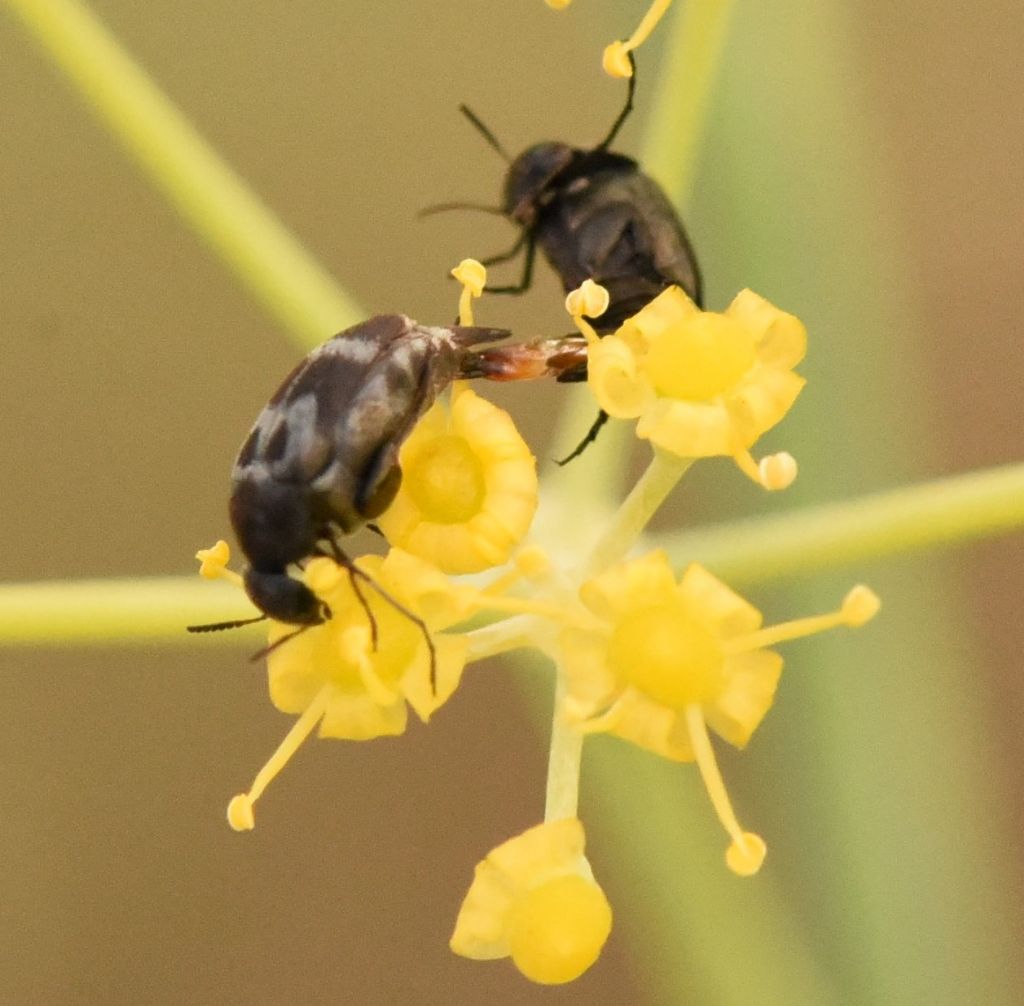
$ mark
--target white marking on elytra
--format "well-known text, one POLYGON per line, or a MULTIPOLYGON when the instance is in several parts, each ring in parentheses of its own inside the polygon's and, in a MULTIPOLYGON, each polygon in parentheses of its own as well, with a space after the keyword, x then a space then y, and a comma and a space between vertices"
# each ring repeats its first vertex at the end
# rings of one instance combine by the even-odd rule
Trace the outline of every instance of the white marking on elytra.
POLYGON ((340 357, 353 365, 365 365, 371 363, 380 351, 379 345, 371 340, 356 336, 333 337, 318 348, 314 355, 319 356, 340 357))
POLYGON ((291 462, 302 459, 311 450, 318 435, 316 423, 318 410, 316 395, 311 392, 290 401, 284 417, 288 430, 286 446, 282 459, 283 466, 287 468, 291 462))

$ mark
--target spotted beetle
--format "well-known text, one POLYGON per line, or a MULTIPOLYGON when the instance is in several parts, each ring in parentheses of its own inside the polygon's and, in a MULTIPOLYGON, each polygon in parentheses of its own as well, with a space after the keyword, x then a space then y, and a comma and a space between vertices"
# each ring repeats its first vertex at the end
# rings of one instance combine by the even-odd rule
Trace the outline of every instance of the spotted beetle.
POLYGON ((312 351, 286 378, 263 409, 243 445, 233 468, 229 515, 238 543, 249 564, 242 578, 247 594, 263 615, 253 619, 189 627, 189 631, 216 631, 268 617, 304 628, 323 622, 331 614, 313 592, 287 569, 315 555, 328 555, 346 568, 376 635, 375 621, 357 586, 357 577, 366 580, 386 600, 418 624, 431 645, 424 623, 351 563, 337 541, 381 514, 394 498, 401 481, 397 452, 417 421, 449 383, 460 377, 483 376, 470 347, 507 338, 507 330, 464 326, 423 327, 404 315, 381 315, 341 332, 312 351))

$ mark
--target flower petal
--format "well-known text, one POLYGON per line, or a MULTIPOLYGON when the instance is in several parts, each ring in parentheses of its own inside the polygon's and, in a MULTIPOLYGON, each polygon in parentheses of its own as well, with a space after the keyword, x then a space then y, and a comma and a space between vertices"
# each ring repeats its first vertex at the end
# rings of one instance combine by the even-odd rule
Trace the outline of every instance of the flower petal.
POLYGON ((636 418, 653 398, 654 393, 648 382, 638 373, 636 357, 633 350, 621 339, 611 334, 596 344, 591 344, 588 351, 588 384, 602 409, 614 418, 636 418))
POLYGON ((806 328, 796 316, 780 310, 764 298, 746 288, 738 294, 726 310, 725 314, 743 322, 756 332, 758 347, 758 357, 761 362, 777 368, 790 369, 802 360, 806 352, 806 328))
POLYGON ((420 651, 401 682, 403 694, 423 722, 428 722, 431 715, 447 701, 458 687, 466 662, 469 643, 465 636, 439 635, 432 637, 435 651, 436 669, 436 694, 430 685, 429 666, 429 655, 425 642, 421 641, 420 651))
POLYGON ((460 909, 450 946, 455 953, 475 959, 486 960, 508 956, 510 952, 507 930, 515 899, 527 889, 555 876, 572 872, 590 876, 591 871, 584 857, 585 838, 582 825, 577 818, 542 823, 497 846, 476 867, 473 881, 460 909))
POLYGON ((585 605, 602 620, 613 622, 626 611, 653 604, 662 604, 675 595, 677 588, 674 574, 664 550, 655 550, 643 556, 612 566, 597 576, 585 582, 580 588, 580 596, 585 605))
POLYGON ((740 749, 745 745, 772 705, 783 665, 783 658, 772 650, 756 650, 728 658, 726 665, 727 685, 715 702, 704 707, 705 721, 724 739, 740 749))
POLYGON ((327 707, 318 732, 319 737, 354 740, 367 740, 382 736, 400 736, 406 729, 408 716, 406 704, 402 698, 386 705, 379 704, 365 692, 355 692, 334 687, 331 691, 327 707))
POLYGON ((754 369, 749 376, 726 400, 726 406, 734 424, 736 442, 739 447, 748 448, 765 432, 777 424, 791 408, 806 382, 804 378, 790 371, 759 367, 754 369))
POLYGON ((695 756, 685 726, 685 722, 679 712, 657 703, 634 689, 629 689, 620 700, 615 724, 610 731, 614 735, 671 760, 684 762, 693 761, 695 756))
POLYGON ((669 398, 659 398, 644 411, 637 424, 636 435, 642 439, 647 439, 663 449, 681 457, 704 457, 733 454, 736 448, 736 436, 730 414, 720 401, 695 402, 669 398))
POLYGON ((757 609, 698 563, 692 563, 685 571, 680 581, 679 592, 685 604, 699 614, 700 621, 722 638, 726 638, 757 630, 761 625, 764 617, 757 609))
POLYGON ((685 321, 692 316, 700 313, 700 309, 679 286, 670 286, 622 324, 617 334, 628 346, 636 351, 644 349, 667 330, 685 321))

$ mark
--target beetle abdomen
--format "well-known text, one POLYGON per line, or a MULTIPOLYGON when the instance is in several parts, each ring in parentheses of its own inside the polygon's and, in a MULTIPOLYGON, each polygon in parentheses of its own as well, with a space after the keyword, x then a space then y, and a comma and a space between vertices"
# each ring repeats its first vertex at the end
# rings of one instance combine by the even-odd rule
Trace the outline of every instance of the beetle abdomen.
POLYGON ((537 225, 537 241, 568 292, 576 287, 589 278, 609 289, 610 309, 594 323, 599 331, 611 331, 670 285, 679 285, 699 304, 702 298, 701 278, 692 246, 675 212, 661 188, 631 162, 572 179, 543 212, 537 225))

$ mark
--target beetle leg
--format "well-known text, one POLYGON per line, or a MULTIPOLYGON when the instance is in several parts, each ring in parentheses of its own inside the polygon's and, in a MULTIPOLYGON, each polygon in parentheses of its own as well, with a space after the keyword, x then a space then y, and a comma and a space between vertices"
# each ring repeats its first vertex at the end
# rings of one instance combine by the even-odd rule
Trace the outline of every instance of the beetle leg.
POLYGON ((379 596, 399 612, 411 620, 420 629, 428 649, 430 662, 430 682, 432 691, 436 694, 437 674, 435 647, 426 623, 417 615, 385 589, 372 577, 360 569, 340 547, 332 535, 328 534, 326 538, 334 554, 335 561, 347 570, 353 589, 370 622, 373 646, 376 651, 377 644, 377 624, 365 596, 357 584, 357 578, 363 580, 376 591, 379 596))
POLYGON ((527 239, 528 233, 524 228, 510 249, 502 253, 480 260, 481 264, 486 267, 508 261, 518 255, 527 239))
POLYGON ((582 454, 589 445, 595 441, 601 429, 609 418, 609 414, 602 410, 584 437, 571 453, 564 458, 555 462, 558 466, 563 466, 582 454))
POLYGON ((359 572, 351 562, 347 567, 350 583, 355 594, 368 619, 370 628, 372 649, 376 652, 378 647, 378 627, 376 619, 358 583, 357 575, 359 572))
POLYGON ((517 295, 523 293, 530 287, 532 280, 532 273, 536 249, 536 242, 532 231, 524 231, 524 236, 521 241, 525 240, 525 254, 523 272, 519 283, 514 285, 499 287, 487 287, 486 292, 492 294, 504 294, 517 295))

